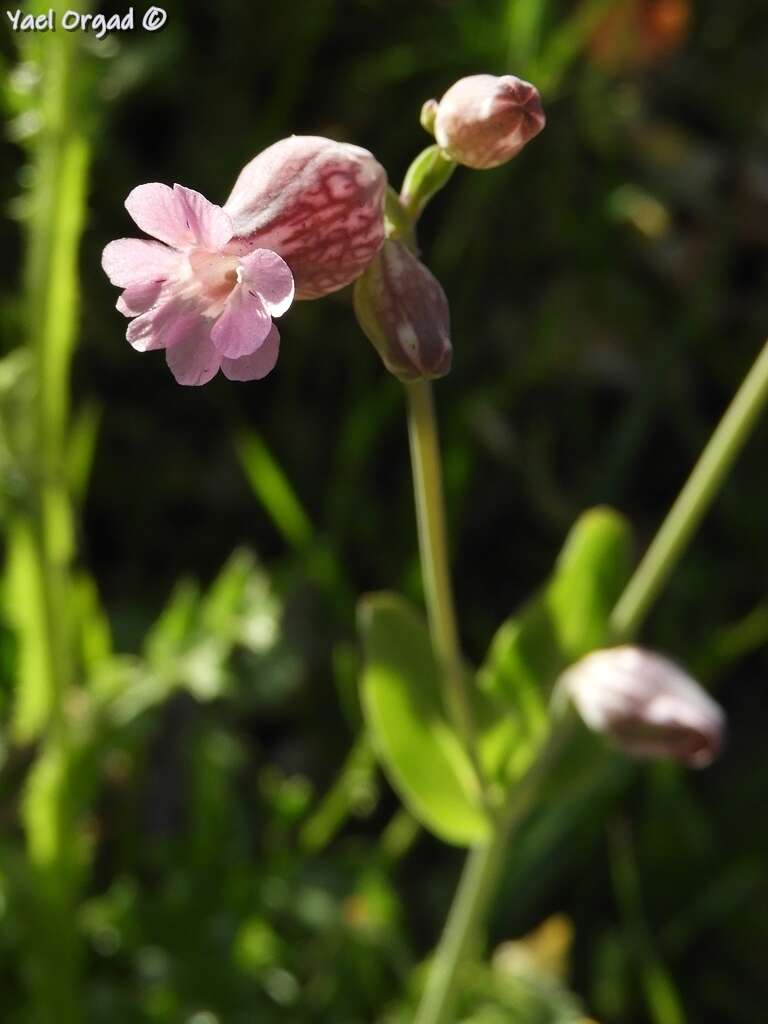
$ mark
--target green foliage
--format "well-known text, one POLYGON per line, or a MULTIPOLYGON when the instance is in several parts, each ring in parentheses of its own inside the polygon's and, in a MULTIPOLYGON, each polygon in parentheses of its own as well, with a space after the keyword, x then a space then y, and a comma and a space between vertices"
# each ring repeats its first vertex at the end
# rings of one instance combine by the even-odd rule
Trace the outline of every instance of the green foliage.
POLYGON ((361 697, 373 745, 388 770, 390 779, 413 814, 437 835, 448 842, 467 845, 480 841, 488 835, 489 823, 481 808, 476 776, 459 738, 446 717, 442 699, 441 674, 433 655, 427 627, 416 611, 394 594, 380 594, 366 597, 361 601, 358 619, 365 656, 365 665, 361 680, 361 697))
POLYGON ((597 508, 584 513, 571 530, 548 583, 518 614, 511 617, 495 633, 485 660, 478 672, 478 687, 485 700, 481 702, 482 750, 489 772, 505 788, 522 775, 532 761, 549 730, 550 718, 548 706, 555 681, 569 664, 591 650, 611 641, 609 618, 611 610, 628 579, 631 571, 631 535, 624 518, 608 508, 597 508))
MULTIPOLYGON (((345 295, 295 306, 281 323, 280 367, 258 387, 216 384, 182 393, 166 378, 161 356, 130 353, 98 260, 106 241, 134 232, 121 201, 138 182, 180 180, 221 203, 238 169, 262 147, 294 131, 334 135, 372 148, 397 181, 423 140, 418 108, 464 73, 511 71, 537 83, 545 95, 548 129, 510 166, 480 175, 460 170, 424 214, 420 244, 450 298, 456 368, 437 393, 463 641, 477 662, 509 607, 522 608, 501 630, 478 675, 475 710, 485 770, 518 776, 541 726, 557 664, 595 641, 624 557, 616 537, 616 580, 588 578, 531 600, 578 510, 605 501, 626 509, 644 546, 749 362, 768 321, 764 247, 764 4, 698 2, 687 42, 656 63, 606 74, 585 48, 609 0, 312 3, 305 8, 169 0, 166 29, 96 39, 76 33, 21 33, 18 65, 6 47, 0 67, 8 130, 3 148, 0 325, 0 519, 6 568, 0 629, 0 813, 0 1018, 12 1024, 129 1021, 259 1024, 381 1021, 409 984, 443 923, 459 859, 418 828, 379 780, 347 681, 357 675, 352 595, 386 585, 420 598, 400 394, 360 337, 345 295), (66 679, 70 762, 49 731, 52 663, 66 679), (50 657, 41 644, 46 580, 64 637, 50 657), (41 575, 32 520, 44 481, 48 569, 41 575), (212 591, 211 582, 243 543, 260 557, 238 557, 212 591), (33 234, 27 269, 20 240, 33 234)), ((669 1012, 649 964, 663 963, 691 1022, 750 1024, 764 1016, 766 776, 758 758, 765 732, 764 430, 654 615, 644 640, 681 658, 723 696, 735 738, 721 763, 699 776, 632 772, 625 761, 579 750, 511 850, 491 932, 493 942, 523 933, 558 906, 577 927, 572 979, 501 982, 495 962, 470 966, 463 1016, 484 1021, 540 1013, 542 985, 562 1013, 572 1015, 578 989, 587 1017, 623 1023, 669 1012), (645 936, 603 828, 616 807, 631 821, 645 936)))
POLYGON ((541 718, 541 700, 546 697, 557 676, 571 663, 589 651, 610 642, 609 615, 630 574, 632 550, 629 526, 618 514, 608 509, 594 509, 584 514, 571 531, 548 584, 519 614, 506 621, 496 633, 481 671, 482 688, 507 699, 536 730, 541 718))

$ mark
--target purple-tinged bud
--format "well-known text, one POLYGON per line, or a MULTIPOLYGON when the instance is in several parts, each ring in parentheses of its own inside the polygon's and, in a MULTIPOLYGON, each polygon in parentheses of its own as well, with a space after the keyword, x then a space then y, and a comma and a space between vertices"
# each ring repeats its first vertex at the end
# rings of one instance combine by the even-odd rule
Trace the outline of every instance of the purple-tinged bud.
POLYGON ((538 90, 529 83, 510 75, 499 77, 486 74, 479 74, 461 79, 451 86, 439 102, 434 119, 434 132, 437 143, 455 162, 476 169, 487 169, 501 165, 517 155, 524 146, 545 127, 545 117, 538 90))
POLYGON ((718 704, 690 677, 674 663, 655 653, 633 646, 624 646, 591 653, 571 667, 561 677, 557 688, 570 698, 587 726, 607 737, 624 752, 635 757, 654 758, 673 758, 692 768, 706 767, 714 760, 722 746, 725 729, 725 716, 718 704))
POLYGON ((452 356, 448 300, 440 284, 426 266, 402 243, 388 239, 379 253, 356 283, 354 291, 354 308, 362 329, 379 353, 387 369, 402 381, 440 378, 450 371, 452 356))
POLYGON ((226 251, 239 257, 257 249, 272 249, 286 261, 293 275, 298 299, 318 298, 348 284, 359 275, 379 250, 385 237, 383 204, 387 181, 386 172, 370 152, 359 147, 313 136, 291 136, 265 149, 242 170, 224 207, 231 220, 235 231, 226 251))

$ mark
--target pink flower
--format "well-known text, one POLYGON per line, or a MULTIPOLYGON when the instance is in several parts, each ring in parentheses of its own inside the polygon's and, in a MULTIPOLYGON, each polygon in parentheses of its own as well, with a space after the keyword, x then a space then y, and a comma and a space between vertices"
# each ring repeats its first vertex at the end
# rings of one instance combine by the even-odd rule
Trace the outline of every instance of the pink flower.
POLYGON ((647 758, 672 757, 693 768, 705 767, 715 758, 722 745, 725 728, 725 717, 719 705, 683 670, 659 654, 633 646, 624 646, 591 653, 567 670, 557 685, 572 701, 587 726, 605 735, 627 754, 647 758))
POLYGON ((384 240, 383 201, 386 179, 383 169, 367 151, 316 137, 292 137, 267 149, 243 170, 224 209, 189 188, 153 183, 139 186, 130 193, 125 205, 137 225, 156 240, 121 239, 106 245, 101 263, 112 283, 124 289, 116 307, 132 320, 127 329, 127 339, 139 352, 165 348, 168 365, 179 384, 206 384, 220 369, 231 380, 251 380, 266 377, 277 361, 280 338, 273 321, 288 309, 294 298, 320 297, 354 280, 384 240))

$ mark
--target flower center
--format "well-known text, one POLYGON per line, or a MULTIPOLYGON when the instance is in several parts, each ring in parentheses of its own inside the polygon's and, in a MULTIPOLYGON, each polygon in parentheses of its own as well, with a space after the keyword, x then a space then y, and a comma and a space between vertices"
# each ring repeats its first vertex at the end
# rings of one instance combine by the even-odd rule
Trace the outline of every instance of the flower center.
POLYGON ((232 290, 239 283, 239 270, 236 258, 194 249, 189 255, 190 283, 194 292, 201 302, 204 314, 211 317, 219 316, 232 290))

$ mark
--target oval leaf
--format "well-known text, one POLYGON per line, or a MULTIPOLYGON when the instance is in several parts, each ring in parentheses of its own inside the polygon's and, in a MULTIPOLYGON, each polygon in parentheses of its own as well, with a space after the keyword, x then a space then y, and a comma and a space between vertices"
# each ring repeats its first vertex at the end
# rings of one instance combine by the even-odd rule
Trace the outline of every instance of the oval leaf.
POLYGON ((374 747, 394 788, 417 819, 444 841, 460 845, 470 845, 488 838, 489 823, 480 806, 475 775, 458 737, 445 716, 440 695, 440 674, 432 650, 427 628, 421 616, 404 600, 393 594, 375 594, 362 599, 359 608, 359 623, 366 661, 361 681, 361 700, 374 747))

